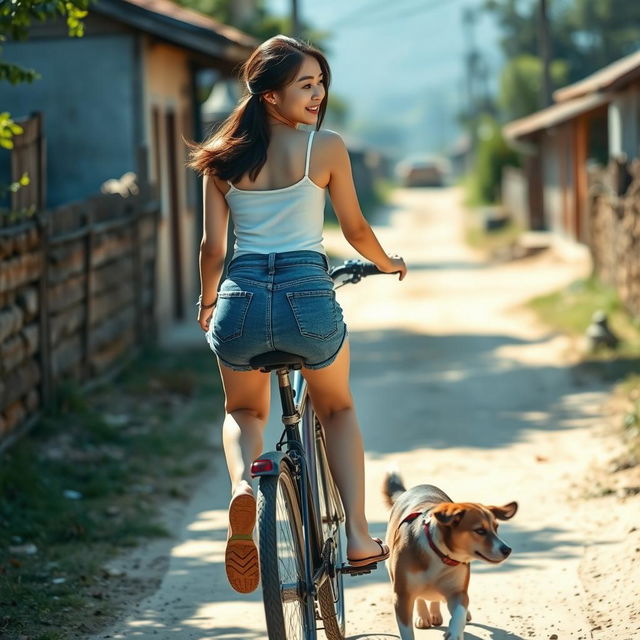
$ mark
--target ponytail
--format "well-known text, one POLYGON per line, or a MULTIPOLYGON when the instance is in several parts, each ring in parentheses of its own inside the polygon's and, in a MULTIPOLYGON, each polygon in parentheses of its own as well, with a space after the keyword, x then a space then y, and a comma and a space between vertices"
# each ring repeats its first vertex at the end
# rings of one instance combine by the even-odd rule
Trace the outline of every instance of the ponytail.
POLYGON ((290 37, 279 35, 268 40, 258 47, 242 67, 242 78, 247 91, 233 111, 217 130, 202 144, 184 140, 190 150, 187 165, 200 174, 213 174, 221 179, 236 183, 246 174, 254 181, 266 161, 270 137, 270 129, 262 96, 265 92, 282 89, 293 81, 302 63, 305 54, 314 56, 318 61, 324 76, 325 96, 320 108, 316 128, 320 129, 326 110, 330 77, 329 66, 323 54, 312 46, 290 37))

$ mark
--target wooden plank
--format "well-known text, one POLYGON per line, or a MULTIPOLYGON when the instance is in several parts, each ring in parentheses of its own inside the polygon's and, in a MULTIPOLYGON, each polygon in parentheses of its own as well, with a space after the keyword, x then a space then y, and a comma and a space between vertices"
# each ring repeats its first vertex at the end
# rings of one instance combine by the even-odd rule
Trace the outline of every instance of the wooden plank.
POLYGON ((39 333, 40 355, 39 360, 41 372, 41 395, 43 406, 48 406, 51 400, 52 390, 51 347, 49 329, 49 258, 50 218, 46 212, 38 214, 37 219, 40 232, 42 266, 39 284, 39 333))
POLYGON ((90 364, 91 356, 90 352, 91 344, 91 329, 93 317, 92 312, 93 302, 92 298, 93 290, 93 258, 94 238, 93 219, 94 209, 90 205, 85 212, 85 223, 88 230, 85 243, 84 280, 85 286, 84 293, 85 315, 85 321, 83 325, 82 338, 82 354, 84 377, 90 377, 90 364))

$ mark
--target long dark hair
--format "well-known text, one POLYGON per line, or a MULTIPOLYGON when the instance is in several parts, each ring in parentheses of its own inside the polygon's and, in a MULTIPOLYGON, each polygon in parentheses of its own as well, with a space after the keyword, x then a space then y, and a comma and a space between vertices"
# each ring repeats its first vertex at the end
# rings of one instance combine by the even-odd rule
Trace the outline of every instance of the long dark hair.
POLYGON ((330 71, 326 58, 319 50, 305 42, 283 35, 277 35, 263 42, 242 66, 241 77, 246 92, 230 115, 214 133, 202 144, 187 142, 190 149, 188 165, 200 174, 211 173, 224 180, 237 181, 248 171, 251 180, 255 180, 266 160, 270 136, 270 132, 265 105, 260 95, 266 92, 280 90, 293 82, 306 54, 317 58, 324 78, 325 96, 319 108, 316 129, 320 129, 327 107, 330 71))

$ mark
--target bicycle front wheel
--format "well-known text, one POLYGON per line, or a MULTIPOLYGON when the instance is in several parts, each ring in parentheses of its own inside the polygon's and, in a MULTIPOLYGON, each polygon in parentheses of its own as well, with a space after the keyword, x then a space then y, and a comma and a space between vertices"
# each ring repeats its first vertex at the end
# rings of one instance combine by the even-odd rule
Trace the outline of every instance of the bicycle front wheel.
POLYGON ((258 518, 261 577, 268 637, 273 640, 307 640, 315 637, 315 617, 313 613, 313 601, 307 597, 305 583, 305 556, 300 507, 293 478, 287 464, 282 461, 278 476, 260 476, 258 495, 258 518))
POLYGON ((317 488, 319 515, 322 525, 324 544, 328 540, 332 540, 332 545, 330 575, 318 589, 318 602, 327 640, 345 640, 345 608, 343 578, 340 568, 343 560, 343 554, 342 545, 344 533, 344 514, 339 495, 332 478, 328 463, 323 428, 314 412, 313 419, 315 438, 315 461, 317 473, 317 488))

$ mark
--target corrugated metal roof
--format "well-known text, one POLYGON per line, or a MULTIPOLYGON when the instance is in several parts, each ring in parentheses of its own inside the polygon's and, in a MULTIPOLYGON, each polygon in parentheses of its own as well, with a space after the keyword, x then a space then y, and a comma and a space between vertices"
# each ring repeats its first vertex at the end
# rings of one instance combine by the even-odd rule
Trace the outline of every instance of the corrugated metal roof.
POLYGON ((611 101, 613 95, 596 93, 553 105, 534 113, 529 116, 510 122, 502 129, 506 138, 514 140, 551 127, 566 121, 576 116, 593 110, 611 101))
POLYGON ((580 81, 557 90, 553 95, 554 100, 558 103, 573 99, 590 93, 614 88, 624 84, 640 76, 640 50, 603 68, 580 81))
POLYGON ((220 22, 206 15, 179 5, 170 0, 98 0, 89 9, 124 22, 134 27, 157 36, 181 46, 231 61, 240 61, 246 59, 259 43, 253 37, 233 27, 220 22))

